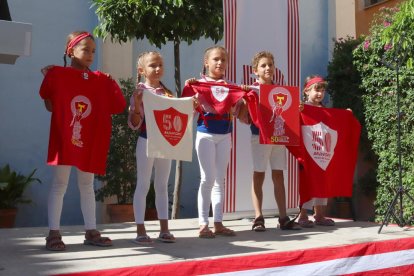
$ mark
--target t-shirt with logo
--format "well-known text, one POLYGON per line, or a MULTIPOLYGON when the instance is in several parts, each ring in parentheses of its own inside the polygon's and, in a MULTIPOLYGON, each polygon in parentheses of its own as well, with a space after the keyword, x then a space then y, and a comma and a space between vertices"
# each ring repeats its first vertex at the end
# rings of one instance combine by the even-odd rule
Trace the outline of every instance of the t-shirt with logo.
POLYGON ((111 115, 124 111, 126 102, 121 90, 115 81, 98 71, 85 71, 67 67, 55 66, 49 70, 43 81, 39 92, 42 99, 49 99, 52 104, 52 112, 47 163, 51 165, 72 165, 83 171, 98 174, 105 174, 107 157, 110 143, 112 120, 111 115))

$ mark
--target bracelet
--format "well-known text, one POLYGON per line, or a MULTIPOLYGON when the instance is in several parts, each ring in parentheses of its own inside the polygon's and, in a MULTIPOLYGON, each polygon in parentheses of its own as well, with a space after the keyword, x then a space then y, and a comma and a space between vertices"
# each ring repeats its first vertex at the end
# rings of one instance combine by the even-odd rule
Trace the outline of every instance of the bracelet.
POLYGON ((135 112, 135 111, 133 112, 137 115, 140 115, 140 112, 135 112))

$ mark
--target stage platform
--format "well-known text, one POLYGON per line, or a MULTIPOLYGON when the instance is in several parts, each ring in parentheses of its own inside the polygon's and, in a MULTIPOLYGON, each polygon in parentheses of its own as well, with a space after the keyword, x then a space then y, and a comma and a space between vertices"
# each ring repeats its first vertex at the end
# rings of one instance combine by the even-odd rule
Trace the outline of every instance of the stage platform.
MULTIPOLYGON (((364 271, 371 271, 372 275, 379 275, 373 272, 382 272, 386 275, 414 275, 414 228, 403 228, 393 225, 384 226, 380 234, 378 232, 380 225, 370 222, 335 219, 337 226, 329 227, 323 226, 295 231, 283 231, 276 228, 277 218, 266 218, 267 232, 251 232, 251 221, 247 219, 225 221, 225 225, 236 231, 237 235, 233 237, 218 236, 214 239, 198 239, 198 219, 182 219, 170 221, 171 232, 176 236, 178 242, 171 244, 155 242, 150 246, 141 246, 131 242, 136 236, 136 226, 132 223, 108 224, 98 226, 104 235, 113 239, 113 246, 106 248, 83 245, 83 226, 62 226, 63 239, 68 249, 63 252, 53 252, 45 250, 45 236, 48 231, 46 227, 26 228, 0 229, 0 275, 54 275, 59 274, 82 275, 168 275, 191 275, 227 273, 237 275, 366 275, 357 273, 364 271)), ((146 222, 148 233, 154 240, 159 232, 158 221, 146 222)))

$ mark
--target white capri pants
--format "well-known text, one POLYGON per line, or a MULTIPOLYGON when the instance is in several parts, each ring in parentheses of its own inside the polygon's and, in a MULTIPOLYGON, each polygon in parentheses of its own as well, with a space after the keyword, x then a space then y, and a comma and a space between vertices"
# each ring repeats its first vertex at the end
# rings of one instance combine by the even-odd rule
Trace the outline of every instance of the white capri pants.
POLYGON ((155 203, 159 220, 168 219, 168 183, 171 167, 171 159, 151 158, 147 158, 147 138, 139 137, 136 148, 137 176, 137 183, 134 195, 133 202, 135 220, 136 224, 144 224, 145 211, 146 207, 146 197, 149 190, 152 171, 154 166, 154 175, 155 203))
MULTIPOLYGON (((64 195, 67 189, 70 174, 72 166, 63 165, 54 166, 54 175, 49 192, 48 201, 48 221, 50 230, 60 230, 60 222, 64 195)), ((80 193, 80 198, 81 210, 83 215, 85 230, 91 230, 96 229, 96 209, 95 196, 93 184, 94 180, 94 174, 92 173, 82 171, 75 167, 77 172, 78 185, 80 193)))
POLYGON ((253 163, 253 167, 254 171, 259 172, 265 172, 269 161, 272 170, 284 170, 287 168, 286 161, 287 163, 286 150, 286 146, 280 145, 260 144, 259 139, 259 135, 252 135, 251 140, 251 146, 253 163))
POLYGON ((302 208, 308 210, 312 210, 313 208, 313 206, 326 205, 327 205, 328 198, 312 198, 312 199, 308 201, 303 204, 302 208))
POLYGON ((212 204, 213 216, 214 222, 222 222, 223 214, 224 188, 228 164, 230 159, 231 141, 231 133, 225 134, 216 134, 197 132, 196 137, 196 149, 198 156, 201 180, 198 195, 198 205, 199 225, 209 225, 208 217, 210 208, 210 204, 212 204))

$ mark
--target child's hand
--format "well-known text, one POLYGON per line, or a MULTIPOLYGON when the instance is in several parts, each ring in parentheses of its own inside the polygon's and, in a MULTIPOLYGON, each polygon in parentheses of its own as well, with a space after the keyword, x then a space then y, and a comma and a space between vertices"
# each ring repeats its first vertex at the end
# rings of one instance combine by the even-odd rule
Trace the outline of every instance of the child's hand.
POLYGON ((193 98, 193 108, 196 109, 200 106, 200 103, 198 99, 197 100, 197 95, 195 95, 191 98, 193 98))
POLYGON ((194 78, 189 78, 191 79, 188 79, 185 81, 185 85, 190 84, 192 84, 196 82, 197 80, 194 78))
POLYGON ((251 89, 249 85, 240 85, 240 86, 242 90, 247 92, 251 90, 251 89))
POLYGON ((302 112, 304 108, 304 102, 301 101, 299 105, 299 111, 302 112))
POLYGON ((55 66, 56 65, 48 65, 46 66, 41 69, 41 74, 42 72, 43 76, 45 76, 49 70, 55 66))

